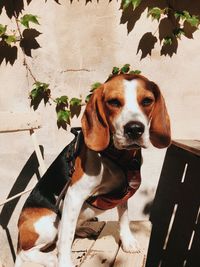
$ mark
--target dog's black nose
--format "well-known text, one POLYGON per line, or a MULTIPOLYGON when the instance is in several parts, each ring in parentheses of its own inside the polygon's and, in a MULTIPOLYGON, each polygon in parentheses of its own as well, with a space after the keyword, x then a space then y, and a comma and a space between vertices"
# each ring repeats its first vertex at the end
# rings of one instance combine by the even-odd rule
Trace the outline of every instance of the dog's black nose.
POLYGON ((144 126, 141 122, 135 121, 133 121, 128 123, 124 126, 124 130, 125 136, 126 134, 129 138, 133 139, 137 139, 141 137, 144 132, 144 126))

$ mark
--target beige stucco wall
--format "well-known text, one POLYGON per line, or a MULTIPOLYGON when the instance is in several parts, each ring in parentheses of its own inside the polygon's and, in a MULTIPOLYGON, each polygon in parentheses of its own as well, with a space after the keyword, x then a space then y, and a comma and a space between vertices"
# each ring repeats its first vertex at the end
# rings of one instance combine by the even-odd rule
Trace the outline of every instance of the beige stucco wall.
MULTIPOLYGON (((110 3, 103 1, 85 4, 85 1, 74 1, 72 5, 65 0, 61 0, 61 6, 52 1, 45 4, 41 1, 34 1, 26 9, 26 13, 38 14, 41 25, 36 28, 42 33, 38 38, 41 48, 32 52, 33 58, 28 60, 33 72, 38 80, 49 83, 52 90, 52 96, 56 96, 66 94, 70 96, 86 96, 90 86, 93 82, 105 80, 114 65, 120 66, 126 63, 131 63, 132 67, 141 70, 144 75, 158 83, 165 97, 172 124, 172 138, 185 138, 198 139, 200 128, 199 120, 200 108, 199 78, 200 46, 200 34, 198 30, 194 35, 194 40, 189 40, 183 37, 179 44, 177 54, 172 57, 160 57, 160 48, 157 44, 151 56, 140 61, 140 53, 136 55, 139 40, 145 32, 156 30, 157 24, 146 18, 146 14, 137 22, 134 30, 127 34, 126 25, 120 24, 121 13, 117 0, 110 3), (90 71, 67 72, 66 69, 81 69, 84 68, 90 71)), ((30 138, 27 133, 0 134, 1 186, 0 201, 6 197, 16 178, 33 150, 30 138)), ((13 66, 3 63, 0 68, 1 89, 0 94, 0 111, 16 111, 23 112, 29 110, 29 101, 27 97, 32 83, 31 78, 27 79, 25 69, 22 65, 22 55, 18 52, 18 59, 13 66)), ((130 202, 130 219, 144 219, 143 207, 152 199, 159 176, 164 156, 165 150, 159 150, 152 147, 144 151, 143 184, 140 190, 130 202)), ((44 108, 43 103, 39 109, 43 119, 43 127, 37 134, 39 142, 44 146, 46 164, 48 166, 55 156, 67 143, 72 136, 63 130, 58 130, 56 124, 56 115, 54 111, 54 105, 44 108)), ((7 245, 7 239, 4 231, 1 231, 0 249, 2 260, 8 266, 12 265, 11 253, 7 245)), ((24 201, 23 197, 10 221, 9 226, 13 241, 16 246, 16 226, 19 210, 24 201)), ((102 218, 116 219, 115 210, 102 218)), ((79 125, 79 119, 73 119, 72 125, 79 125)), ((1 23, 7 19, 1 16, 1 23)), ((35 184, 36 178, 34 177, 31 183, 35 184)))

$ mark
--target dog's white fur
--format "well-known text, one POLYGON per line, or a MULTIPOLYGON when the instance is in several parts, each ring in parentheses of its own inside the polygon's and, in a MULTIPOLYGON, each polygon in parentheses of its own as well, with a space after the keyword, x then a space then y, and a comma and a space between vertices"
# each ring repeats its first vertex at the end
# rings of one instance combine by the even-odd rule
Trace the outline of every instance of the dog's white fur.
MULTIPOLYGON (((75 232, 77 220, 83 204, 88 197, 98 191, 99 192, 103 188, 104 193, 109 192, 109 185, 101 182, 109 169, 109 180, 107 178, 106 183, 112 184, 112 190, 113 188, 113 184, 117 184, 124 179, 116 179, 123 174, 118 172, 116 165, 109 161, 109 168, 107 166, 106 162, 101 159, 101 156, 92 151, 88 150, 88 161, 86 164, 86 172, 82 178, 69 189, 64 200, 63 215, 59 232, 58 252, 59 252, 58 258, 59 260, 58 267, 70 266, 69 267, 73 266, 71 259, 71 247, 75 232), (90 175, 88 169, 96 170, 96 175, 90 175), (91 166, 91 164, 95 164, 95 166, 91 166), (94 158, 96 155, 96 161, 94 158)), ((125 124, 132 120, 136 120, 144 123, 146 129, 148 127, 147 122, 148 120, 142 112, 137 103, 137 80, 131 81, 124 81, 125 85, 125 104, 122 111, 113 124, 115 128, 114 141, 117 148, 122 148, 123 143, 127 145, 127 140, 123 135, 125 124)), ((123 248, 127 252, 139 252, 139 246, 130 229, 127 208, 127 202, 126 205, 118 206, 119 221, 120 227, 120 236, 123 248)), ((91 218, 97 215, 96 212, 101 212, 96 209, 88 206, 87 209, 82 209, 82 216, 86 218, 86 212, 84 215, 84 211, 87 211, 87 215, 91 218)), ((141 138, 141 143, 146 145, 146 139, 144 142, 144 136, 148 135, 148 128, 141 138)))
MULTIPOLYGON (((71 259, 71 247, 74 236, 77 220, 82 206, 84 202, 88 197, 88 196, 101 189, 100 183, 104 188, 108 188, 105 184, 101 184, 103 177, 107 167, 102 162, 100 167, 99 172, 96 176, 91 176, 87 174, 87 170, 82 179, 70 188, 64 201, 63 216, 59 232, 58 252, 59 252, 58 259, 59 257, 59 267, 69 266, 73 266, 71 259)), ((129 235, 133 236, 130 232, 128 216, 127 211, 127 206, 123 205, 119 210, 120 224, 120 235, 124 249, 129 252, 138 252, 138 247, 136 244, 135 238, 131 237, 131 238, 127 236, 129 235)), ((82 215, 81 213, 80 218, 88 219, 99 214, 101 211, 98 210, 85 204, 82 210, 82 215)), ((114 177, 110 177, 110 181, 114 182, 112 178, 114 177)), ((115 171, 113 168, 113 174, 115 171)), ((91 151, 88 152, 90 155, 91 151)))
POLYGON ((124 88, 125 104, 120 114, 117 118, 113 123, 114 129, 115 127, 115 132, 113 135, 113 139, 115 146, 119 149, 123 149, 124 147, 125 146, 133 144, 133 143, 139 145, 143 147, 147 147, 149 144, 149 132, 148 119, 144 113, 142 111, 139 105, 138 106, 137 95, 138 82, 137 80, 133 80, 129 81, 124 79, 123 84, 124 82, 124 88), (131 121, 137 121, 141 122, 145 126, 145 130, 142 136, 142 137, 137 140, 133 141, 127 139, 124 135, 124 125, 131 121))

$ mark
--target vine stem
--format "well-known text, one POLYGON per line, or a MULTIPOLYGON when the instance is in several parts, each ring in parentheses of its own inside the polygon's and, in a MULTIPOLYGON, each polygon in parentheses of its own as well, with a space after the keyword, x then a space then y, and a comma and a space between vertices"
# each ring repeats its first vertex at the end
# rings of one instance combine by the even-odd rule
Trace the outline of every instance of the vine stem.
POLYGON ((24 54, 24 59, 23 63, 25 66, 27 70, 33 79, 35 83, 36 81, 37 83, 37 80, 33 74, 32 71, 29 66, 26 60, 26 58, 24 54))
MULTIPOLYGON (((35 84, 37 81, 37 80, 30 67, 27 61, 26 55, 23 47, 21 47, 21 48, 23 55, 23 65, 25 66, 27 73, 27 80, 28 78, 28 73, 31 76, 35 84)), ((20 40, 18 41, 22 41, 23 37, 23 35, 20 28, 18 17, 16 13, 14 14, 17 30, 19 34, 19 38, 20 40)), ((76 70, 72 69, 68 69, 63 72, 72 71, 89 71, 87 72, 91 71, 87 69, 82 69, 76 70)), ((50 94, 48 97, 53 103, 57 104, 57 102, 55 98, 53 98, 50 94)), ((85 104, 86 103, 81 103, 81 106, 84 106, 85 104)), ((50 105, 52 104, 48 101, 50 105)))
MULTIPOLYGON (((23 53, 23 64, 26 68, 28 74, 29 73, 35 83, 37 82, 37 80, 32 71, 28 63, 27 62, 26 55, 24 50, 22 46, 21 48, 23 53)), ((23 38, 22 34, 19 24, 18 19, 15 13, 15 20, 18 32, 20 37, 20 42, 23 38)), ((56 100, 51 96, 49 96, 49 100, 50 98, 55 104, 56 102, 56 100)))
MULTIPOLYGON (((25 53, 23 47, 20 49, 22 49, 24 60, 23 58, 23 63, 30 75, 34 81, 35 82, 37 82, 37 80, 33 74, 32 71, 29 66, 27 62, 25 53)), ((20 37, 20 42, 23 38, 22 33, 20 28, 19 25, 18 20, 16 14, 15 15, 15 20, 18 32, 20 37)))

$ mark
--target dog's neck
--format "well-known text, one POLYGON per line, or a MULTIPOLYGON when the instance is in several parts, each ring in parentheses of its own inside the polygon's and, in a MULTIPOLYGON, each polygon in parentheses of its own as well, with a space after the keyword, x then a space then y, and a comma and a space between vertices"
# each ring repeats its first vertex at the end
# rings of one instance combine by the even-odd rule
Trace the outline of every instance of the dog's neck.
POLYGON ((141 149, 129 150, 124 150, 126 149, 121 150, 117 149, 111 141, 109 145, 105 150, 104 150, 100 152, 101 156, 110 159, 118 165, 120 165, 124 170, 128 170, 135 169, 137 164, 137 166, 139 169, 141 165, 141 149))

